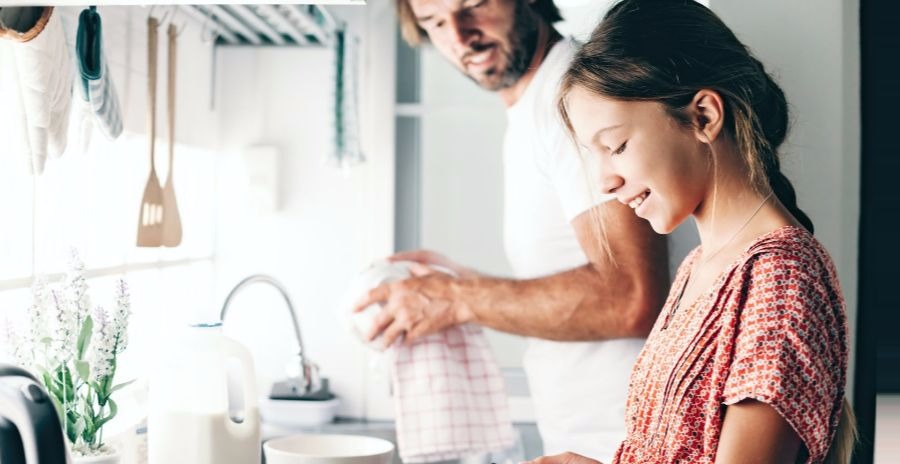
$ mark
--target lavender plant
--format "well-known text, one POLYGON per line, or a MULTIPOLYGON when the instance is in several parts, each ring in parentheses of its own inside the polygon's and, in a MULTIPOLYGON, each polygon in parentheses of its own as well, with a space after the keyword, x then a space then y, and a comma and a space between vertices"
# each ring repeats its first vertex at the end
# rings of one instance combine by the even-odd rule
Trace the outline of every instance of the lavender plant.
POLYGON ((52 285, 43 277, 36 278, 32 287, 32 303, 28 312, 27 327, 22 334, 14 333, 9 334, 11 353, 18 363, 36 373, 49 392, 58 412, 73 453, 77 455, 96 455, 112 451, 103 443, 102 427, 117 415, 117 404, 112 398, 113 394, 132 382, 114 384, 118 356, 128 347, 127 329, 130 312, 130 296, 124 279, 117 281, 114 308, 111 312, 100 306, 92 307, 84 272, 84 264, 74 251, 69 268, 62 281, 52 285))

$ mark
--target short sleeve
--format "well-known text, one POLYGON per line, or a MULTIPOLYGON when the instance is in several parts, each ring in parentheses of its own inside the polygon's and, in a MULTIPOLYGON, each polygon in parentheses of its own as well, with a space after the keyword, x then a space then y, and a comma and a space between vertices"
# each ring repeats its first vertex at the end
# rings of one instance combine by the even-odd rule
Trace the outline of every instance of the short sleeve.
POLYGON ((723 392, 723 404, 730 405, 749 398, 770 404, 797 432, 809 453, 811 463, 824 459, 835 431, 843 398, 846 378, 847 348, 843 300, 834 288, 838 283, 827 267, 811 259, 786 253, 770 252, 752 258, 743 268, 744 277, 734 335, 733 356, 723 392))

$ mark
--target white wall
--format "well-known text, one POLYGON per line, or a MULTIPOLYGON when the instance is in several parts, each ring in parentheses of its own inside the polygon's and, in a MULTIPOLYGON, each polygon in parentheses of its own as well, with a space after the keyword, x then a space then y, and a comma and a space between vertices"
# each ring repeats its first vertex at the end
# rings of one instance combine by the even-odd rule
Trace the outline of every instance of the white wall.
MULTIPOLYGON (((363 151, 369 161, 346 172, 322 163, 332 150, 333 130, 334 54, 331 48, 222 48, 219 53, 217 104, 221 109, 221 156, 218 171, 216 290, 220 302, 238 280, 254 272, 271 274, 285 284, 294 300, 307 353, 319 366, 342 401, 340 415, 365 416, 369 352, 345 328, 345 308, 340 305, 349 281, 373 259, 390 254, 392 243, 393 174, 393 151, 392 102, 384 103, 385 89, 393 87, 393 74, 387 78, 383 68, 393 63, 368 52, 393 35, 390 27, 376 34, 371 31, 384 25, 384 6, 374 2, 368 7, 334 7, 331 12, 350 23, 350 32, 363 38, 362 73, 370 78, 362 79, 363 151), (258 211, 249 200, 252 194, 248 181, 244 148, 261 143, 279 148, 280 209, 274 212, 258 211)), ((273 290, 258 285, 236 299, 225 324, 227 332, 253 350, 261 388, 283 376, 283 366, 297 349, 283 302, 273 290)))

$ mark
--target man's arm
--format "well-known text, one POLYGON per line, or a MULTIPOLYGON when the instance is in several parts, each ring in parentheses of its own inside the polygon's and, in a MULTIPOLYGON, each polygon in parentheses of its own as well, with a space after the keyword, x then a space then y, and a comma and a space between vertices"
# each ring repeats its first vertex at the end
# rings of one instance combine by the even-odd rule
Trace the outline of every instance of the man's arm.
POLYGON ((610 255, 605 252, 591 213, 586 211, 572 221, 580 242, 590 262, 577 268, 540 278, 520 281, 488 278, 463 279, 456 283, 457 302, 466 306, 464 311, 471 314, 470 320, 501 331, 554 340, 589 340, 647 336, 663 303, 668 285, 667 251, 665 238, 653 232, 648 223, 634 215, 630 208, 615 201, 610 201, 596 207, 602 218, 610 255))
MULTIPOLYGON (((653 232, 647 222, 635 216, 630 208, 615 201, 608 201, 594 208, 602 217, 609 255, 603 250, 602 239, 589 210, 571 222, 590 263, 574 269, 536 279, 518 280, 489 277, 457 269, 460 276, 455 278, 439 273, 433 273, 375 288, 358 306, 359 310, 375 301, 386 304, 376 320, 370 339, 383 332, 386 347, 403 332, 409 341, 441 330, 455 324, 473 322, 502 331, 527 336, 557 340, 593 340, 647 336, 663 303, 668 287, 668 264, 665 238, 653 232)), ((418 253, 397 255, 401 259, 413 259, 426 264, 451 265, 418 253)))

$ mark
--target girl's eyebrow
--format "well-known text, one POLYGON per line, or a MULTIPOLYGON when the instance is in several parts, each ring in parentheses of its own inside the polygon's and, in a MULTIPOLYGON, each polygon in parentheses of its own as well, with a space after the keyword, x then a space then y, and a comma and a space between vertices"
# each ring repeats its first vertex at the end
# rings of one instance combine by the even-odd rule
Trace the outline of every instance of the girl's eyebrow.
POLYGON ((599 138, 604 132, 622 127, 622 124, 618 124, 606 127, 599 130, 593 135, 591 139, 591 143, 595 144, 599 144, 599 138))

